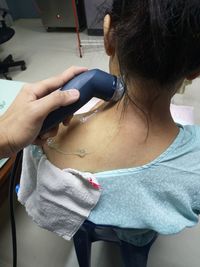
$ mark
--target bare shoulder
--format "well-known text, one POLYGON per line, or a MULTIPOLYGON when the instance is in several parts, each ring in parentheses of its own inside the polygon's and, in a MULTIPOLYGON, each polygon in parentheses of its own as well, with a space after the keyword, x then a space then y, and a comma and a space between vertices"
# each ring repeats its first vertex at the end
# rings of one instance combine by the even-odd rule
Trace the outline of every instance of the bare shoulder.
POLYGON ((141 166, 150 162, 156 158, 167 149, 177 135, 177 131, 172 131, 169 136, 170 131, 162 130, 157 130, 149 131, 148 141, 146 138, 146 133, 147 129, 142 124, 134 115, 128 116, 122 120, 120 120, 120 113, 116 107, 110 107, 104 109, 100 112, 95 113, 94 110, 84 115, 75 116, 68 127, 60 126, 59 132, 57 136, 51 140, 51 144, 46 144, 44 147, 44 151, 51 162, 58 167, 62 169, 71 168, 83 171, 97 172, 101 171, 135 167, 141 166))
POLYGON ((70 123, 68 127, 66 127, 61 124, 59 127, 59 131, 56 137, 48 140, 48 142, 42 147, 49 160, 59 168, 73 168, 81 170, 86 170, 91 169, 91 162, 93 167, 97 166, 96 165, 95 161, 99 161, 99 156, 102 152, 106 143, 107 137, 111 130, 108 131, 109 122, 106 118, 108 113, 102 109, 100 113, 97 109, 101 106, 98 104, 89 112, 79 115, 74 116, 70 123))

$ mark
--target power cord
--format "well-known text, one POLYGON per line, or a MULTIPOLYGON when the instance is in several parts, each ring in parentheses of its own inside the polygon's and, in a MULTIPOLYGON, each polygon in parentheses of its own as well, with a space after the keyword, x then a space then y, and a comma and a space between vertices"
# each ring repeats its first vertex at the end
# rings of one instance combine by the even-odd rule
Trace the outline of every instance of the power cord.
POLYGON ((17 267, 17 244, 16 227, 14 211, 14 203, 15 189, 15 185, 19 168, 21 162, 22 156, 22 151, 21 151, 17 154, 15 162, 12 168, 11 173, 9 189, 9 199, 10 215, 11 227, 12 239, 12 243, 13 261, 13 267, 17 267))

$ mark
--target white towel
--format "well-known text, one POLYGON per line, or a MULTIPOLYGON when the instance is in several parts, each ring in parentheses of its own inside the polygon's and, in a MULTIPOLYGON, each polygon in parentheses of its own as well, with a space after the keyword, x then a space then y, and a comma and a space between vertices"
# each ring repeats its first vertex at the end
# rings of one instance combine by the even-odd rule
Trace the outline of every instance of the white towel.
POLYGON ((101 189, 95 177, 91 173, 81 172, 71 169, 61 170, 50 163, 39 147, 35 146, 30 146, 24 150, 21 180, 20 181, 20 188, 18 194, 18 199, 25 207, 27 212, 39 226, 55 233, 67 240, 70 240, 89 215, 92 209, 96 206, 101 194, 101 189))

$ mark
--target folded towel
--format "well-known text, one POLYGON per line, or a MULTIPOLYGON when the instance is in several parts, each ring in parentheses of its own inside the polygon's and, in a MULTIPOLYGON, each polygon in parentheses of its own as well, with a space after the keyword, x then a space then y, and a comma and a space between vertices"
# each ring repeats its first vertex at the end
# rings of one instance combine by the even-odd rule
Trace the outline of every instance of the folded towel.
POLYGON ((92 173, 81 172, 71 169, 61 170, 50 163, 39 147, 35 146, 30 146, 24 150, 22 170, 20 184, 20 188, 18 194, 18 199, 25 207, 27 212, 39 226, 55 233, 67 240, 70 240, 89 215, 92 209, 96 206, 101 194, 100 186, 92 173))

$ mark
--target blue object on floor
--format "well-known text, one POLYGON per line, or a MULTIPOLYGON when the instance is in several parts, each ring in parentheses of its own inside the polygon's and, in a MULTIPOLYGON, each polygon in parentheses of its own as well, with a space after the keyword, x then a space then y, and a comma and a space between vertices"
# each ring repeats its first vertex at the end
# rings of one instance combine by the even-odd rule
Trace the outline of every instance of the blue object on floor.
POLYGON ((20 188, 20 185, 18 184, 17 186, 16 184, 15 191, 17 195, 20 188))

